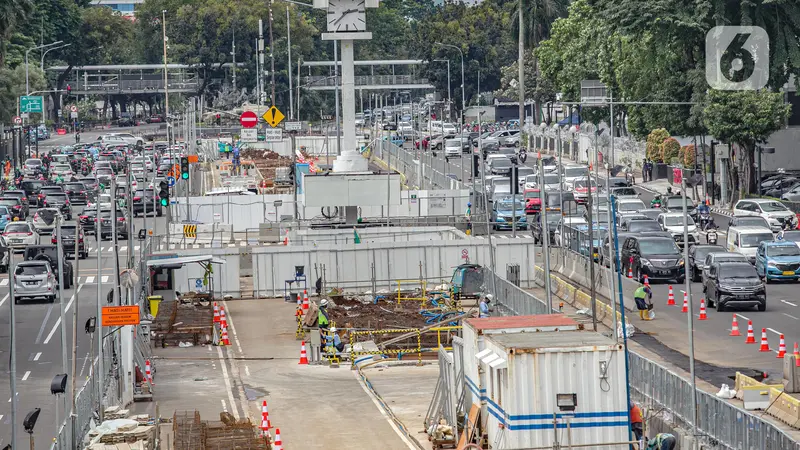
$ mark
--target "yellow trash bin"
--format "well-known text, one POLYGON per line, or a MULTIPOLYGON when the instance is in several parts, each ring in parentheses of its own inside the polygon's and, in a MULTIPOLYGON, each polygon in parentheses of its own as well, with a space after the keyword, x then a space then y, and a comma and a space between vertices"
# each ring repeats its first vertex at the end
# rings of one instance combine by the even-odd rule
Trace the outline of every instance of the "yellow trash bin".
POLYGON ((156 296, 149 296, 148 299, 149 302, 150 314, 154 317, 158 316, 157 315, 160 303, 163 299, 163 296, 158 295, 156 296))

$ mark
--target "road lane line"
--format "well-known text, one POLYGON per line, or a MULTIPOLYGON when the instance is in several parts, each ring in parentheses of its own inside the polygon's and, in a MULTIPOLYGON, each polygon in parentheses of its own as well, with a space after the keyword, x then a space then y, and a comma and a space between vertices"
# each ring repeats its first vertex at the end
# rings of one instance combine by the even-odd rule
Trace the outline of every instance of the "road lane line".
POLYGON ((10 295, 11 294, 6 294, 0 302, 0 307, 9 299, 10 295))
MULTIPOLYGON (((42 344, 47 345, 52 338, 61 323, 61 316, 56 321, 52 329, 42 344)), ((65 308, 65 313, 69 310, 71 306, 74 302, 76 295, 81 289, 83 285, 81 283, 76 291, 77 292, 73 294, 65 308)))
POLYGON ((95 276, 87 276, 85 282, 90 284, 94 283, 95 276))
POLYGON ((782 299, 781 302, 782 302, 789 305, 796 307, 799 306, 796 304, 782 299))
POLYGON ((102 276, 101 280, 102 284, 103 282, 104 284, 108 282, 109 276, 105 275, 106 276, 102 276))
POLYGON ((3 278, 5 279, 0 280, 0 286, 7 286, 9 283, 8 278, 3 278))
POLYGON ((739 317, 740 317, 748 321, 749 321, 751 320, 747 317, 741 314, 737 314, 739 313, 735 314, 739 317))
POLYGON ((771 328, 765 328, 769 331, 774 333, 778 335, 782 334, 781 333, 771 328))
MULTIPOLYGON (((217 347, 218 358, 221 366, 224 381, 229 400, 232 407, 232 413, 235 419, 239 420, 238 408, 235 407, 236 404, 234 399, 231 381, 229 377, 223 354, 221 347, 217 347)), ((247 405, 243 405, 244 408, 247 405)))
POLYGON ((232 319, 232 315, 226 301, 223 301, 224 306, 227 313, 227 322, 231 329, 232 335, 233 333, 234 340, 238 348, 240 355, 243 355, 243 351, 234 325, 232 319))
POLYGON ((35 343, 37 344, 41 343, 41 339, 48 320, 51 313, 54 307, 54 304, 50 304, 46 313, 46 314, 39 331, 37 335, 35 343))
POLYGON ((225 400, 223 399, 221 399, 222 408, 223 412, 228 412, 225 400))
POLYGON ((782 314, 795 320, 800 320, 800 318, 798 318, 789 314, 785 313, 782 313, 782 314))
POLYGON ((31 371, 26 371, 22 378, 21 377, 21 381, 26 381, 30 375, 31 373, 31 371))
POLYGON ((37 352, 33 359, 33 361, 38 361, 42 354, 42 352, 37 352))

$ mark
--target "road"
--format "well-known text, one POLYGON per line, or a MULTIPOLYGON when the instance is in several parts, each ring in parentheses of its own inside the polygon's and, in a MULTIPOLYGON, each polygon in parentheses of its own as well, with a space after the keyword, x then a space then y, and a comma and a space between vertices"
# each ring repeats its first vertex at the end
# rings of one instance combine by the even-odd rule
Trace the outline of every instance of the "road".
MULTIPOLYGON (((18 445, 27 445, 28 436, 22 428, 22 421, 27 413, 37 407, 42 409, 34 434, 36 448, 49 448, 56 431, 56 399, 50 393, 50 382, 56 374, 63 373, 60 308, 58 300, 53 305, 41 301, 16 304, 16 375, 18 405, 17 416, 18 445)), ((100 241, 101 255, 100 274, 97 269, 97 243, 93 235, 86 238, 90 255, 75 268, 79 276, 78 284, 73 288, 64 291, 63 299, 66 305, 67 355, 67 373, 71 373, 73 316, 76 308, 78 313, 78 331, 77 370, 82 376, 77 376, 77 387, 81 386, 85 380, 89 370, 88 358, 91 352, 96 352, 96 340, 92 346, 90 336, 83 331, 84 322, 90 317, 96 316, 97 304, 97 287, 99 283, 103 300, 115 284, 115 254, 112 241, 100 241)), ((11 436, 10 349, 10 307, 8 274, 3 274, 0 278, 0 403, 5 404, 0 409, 0 449, 10 443, 11 436)), ((74 135, 55 136, 40 143, 40 151, 74 142, 74 135)), ((101 133, 122 130, 136 132, 145 127, 93 131, 82 133, 82 140, 96 139, 101 133)), ((127 253, 127 241, 119 240, 120 265, 124 269, 127 253)), ((142 217, 134 220, 135 228, 142 228, 142 217)), ((134 241, 134 252, 138 255, 141 243, 134 241)), ((64 419, 64 408, 59 407, 59 422, 64 419)), ((73 215, 77 216, 82 207, 73 207, 73 215)), ((42 236, 42 243, 49 243, 49 236, 42 236)), ((157 226, 164 227, 162 218, 157 226)), ((148 216, 148 223, 152 226, 152 218, 148 216)), ((21 256, 17 255, 15 261, 21 261, 21 256)))
MULTIPOLYGON (((768 304, 766 312, 759 312, 754 308, 750 308, 720 313, 713 309, 707 309, 707 321, 696 320, 694 324, 697 339, 710 340, 712 348, 725 349, 725 354, 731 354, 730 358, 724 357, 714 358, 714 363, 728 367, 746 367, 780 376, 783 360, 776 358, 779 345, 779 334, 784 334, 787 352, 791 353, 795 342, 800 343, 800 299, 797 295, 798 285, 792 282, 772 282, 767 286, 768 304), (762 327, 766 332, 771 352, 760 352, 758 344, 744 344, 749 319, 753 322, 756 340, 760 344, 762 327), (729 337, 734 313, 736 313, 741 337, 729 337)), ((671 319, 671 323, 677 323, 686 329, 686 313, 681 313, 684 285, 673 285, 677 306, 666 306, 669 284, 652 284, 653 296, 658 315, 665 314, 671 319)), ((455 174, 462 179, 468 179, 470 168, 469 153, 462 158, 450 158, 449 162, 445 162, 443 152, 438 152, 433 164, 436 170, 455 174)), ((672 349, 687 349, 685 331, 676 330, 675 333, 660 332, 657 338, 672 349)), ((729 220, 727 216, 714 213, 714 220, 719 226, 718 243, 724 246, 729 220)), ((694 304, 695 319, 699 319, 699 306, 703 293, 701 283, 691 283, 691 291, 694 304)), ((638 184, 636 188, 645 204, 649 204, 655 192, 638 184)), ((502 239, 511 237, 511 231, 492 231, 496 237, 502 239)), ((528 231, 518 230, 517 234, 529 236, 528 231)), ((533 167, 533 157, 525 165, 533 167)), ((403 147, 409 150, 413 147, 408 143, 403 147)))

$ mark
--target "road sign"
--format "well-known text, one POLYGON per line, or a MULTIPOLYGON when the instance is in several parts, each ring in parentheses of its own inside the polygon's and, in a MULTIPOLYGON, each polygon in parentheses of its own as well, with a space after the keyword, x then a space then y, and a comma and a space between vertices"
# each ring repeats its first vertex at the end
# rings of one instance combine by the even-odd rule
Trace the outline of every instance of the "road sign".
POLYGON ((281 111, 277 107, 273 106, 262 115, 262 117, 265 121, 273 127, 276 127, 282 122, 285 117, 281 111))
POLYGON ((187 238, 195 238, 198 236, 196 235, 197 229, 197 225, 185 225, 183 226, 184 236, 187 238))
POLYGON ((77 106, 75 105, 71 105, 70 110, 72 112, 77 112, 78 110, 77 106))
POLYGON ((245 128, 252 128, 256 126, 258 122, 258 117, 254 112, 250 111, 244 111, 240 117, 240 121, 241 125, 245 128))
POLYGON ((44 101, 42 96, 20 96, 20 111, 24 113, 43 113, 43 106, 44 101))
POLYGON ((175 185, 176 181, 175 177, 171 176, 170 175, 167 179, 167 180, 169 187, 173 187, 175 185))
POLYGON ((462 259, 463 259, 467 260, 469 257, 468 250, 466 249, 462 249, 461 254, 462 259))
POLYGON ((253 143, 258 141, 257 129, 253 128, 244 128, 240 130, 240 140, 243 142, 253 143))
POLYGON ((14 124, 18 125, 22 124, 22 118, 19 116, 15 116, 13 119, 14 124))
POLYGON ((271 129, 265 129, 265 142, 278 142, 282 141, 282 129, 278 128, 273 128, 271 129))
POLYGON ((302 126, 301 122, 297 121, 299 122, 286 122, 284 125, 284 129, 287 131, 300 131, 302 127, 302 126))
POLYGON ((102 308, 102 326, 113 326, 136 325, 140 323, 139 306, 107 306, 102 308))
POLYGON ((74 119, 78 118, 78 113, 75 111, 71 111, 70 114, 70 118, 74 119))
POLYGON ((202 280, 197 278, 195 284, 196 288, 202 288, 203 284, 202 280))

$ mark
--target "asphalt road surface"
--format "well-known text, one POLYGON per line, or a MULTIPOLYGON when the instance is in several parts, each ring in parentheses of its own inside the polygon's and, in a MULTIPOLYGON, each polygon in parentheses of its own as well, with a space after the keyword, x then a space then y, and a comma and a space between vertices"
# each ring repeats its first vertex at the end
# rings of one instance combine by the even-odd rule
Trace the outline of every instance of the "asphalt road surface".
MULTIPOLYGON (((42 409, 34 433, 36 448, 49 448, 56 433, 56 399, 50 392, 50 382, 56 374, 63 373, 60 308, 59 300, 52 304, 39 300, 24 302, 16 305, 16 376, 18 405, 17 416, 17 431, 18 445, 27 447, 28 437, 22 427, 22 421, 27 413, 37 407, 42 409)), ((91 353, 96 353, 96 340, 92 345, 90 335, 84 334, 84 323, 90 317, 96 316, 97 304, 97 287, 99 283, 103 302, 115 283, 115 256, 113 241, 101 241, 101 270, 99 274, 97 268, 97 243, 94 236, 86 236, 90 256, 73 269, 79 274, 79 283, 64 292, 63 300, 66 308, 67 352, 67 373, 71 373, 72 355, 73 314, 76 308, 78 312, 77 379, 78 388, 83 384, 89 371, 89 358, 91 353)), ((5 447, 11 441, 10 339, 10 316, 9 281, 7 273, 0 276, 0 404, 5 405, 0 408, 0 448, 5 447)), ((56 146, 74 143, 74 135, 64 135, 40 142, 40 152, 56 146)), ((101 134, 123 130, 137 134, 145 127, 115 128, 82 133, 82 141, 92 140, 101 134)), ((120 267, 124 269, 128 252, 126 240, 118 240, 120 267)), ((134 251, 138 260, 140 241, 134 240, 134 251)), ((135 218, 134 223, 135 230, 142 227, 142 218, 135 218)), ((64 407, 59 406, 59 422, 64 420, 64 407)), ((42 235, 41 244, 49 244, 50 236, 42 235)), ((158 218, 157 228, 165 227, 164 218, 158 218)), ((77 216, 82 207, 77 205, 73 210, 73 216, 77 216)), ((153 217, 148 217, 148 223, 152 227, 153 217)), ((21 261, 21 256, 16 254, 16 261, 21 261)))

